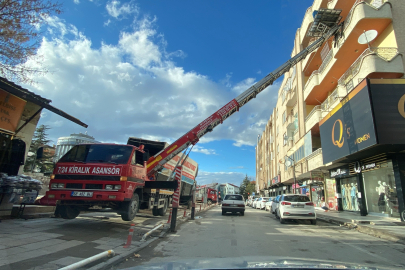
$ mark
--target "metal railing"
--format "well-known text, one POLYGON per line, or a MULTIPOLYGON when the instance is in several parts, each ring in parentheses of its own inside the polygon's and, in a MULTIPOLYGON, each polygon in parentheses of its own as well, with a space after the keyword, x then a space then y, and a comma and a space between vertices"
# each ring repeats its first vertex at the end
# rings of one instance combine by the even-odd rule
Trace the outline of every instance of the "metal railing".
POLYGON ((316 105, 307 116, 305 119, 305 122, 307 122, 307 120, 311 118, 317 111, 321 111, 321 107, 320 105, 316 105))
POLYGON ((308 160, 320 154, 322 154, 322 148, 318 148, 318 149, 314 151, 309 155, 305 158, 308 160))
POLYGON ((323 111, 327 111, 330 110, 333 104, 339 97, 338 93, 338 89, 336 88, 326 100, 321 104, 321 108, 323 111))
POLYGON ((398 48, 382 47, 380 48, 368 48, 364 51, 341 77, 338 81, 339 85, 346 87, 346 91, 349 92, 358 84, 353 81, 355 76, 359 73, 363 59, 367 56, 372 54, 378 56, 385 61, 389 62, 399 54, 398 48))
POLYGON ((322 74, 322 73, 331 61, 333 58, 333 50, 330 50, 322 63, 318 70, 313 71, 311 75, 305 85, 304 90, 305 92, 305 90, 309 84, 312 78, 317 75, 322 74))

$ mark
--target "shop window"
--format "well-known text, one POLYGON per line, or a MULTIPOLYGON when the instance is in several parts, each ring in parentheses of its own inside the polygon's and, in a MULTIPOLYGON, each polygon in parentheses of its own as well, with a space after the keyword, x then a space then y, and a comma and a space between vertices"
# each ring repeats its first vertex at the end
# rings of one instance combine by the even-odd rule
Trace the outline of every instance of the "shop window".
POLYGON ((389 162, 381 166, 380 169, 369 171, 363 173, 364 185, 368 213, 376 213, 392 217, 399 217, 398 206, 398 201, 394 175, 393 170, 392 164, 393 163, 389 162))
POLYGON ((351 177, 349 178, 341 179, 341 193, 342 197, 343 209, 349 211, 359 211, 359 207, 357 198, 358 194, 357 179, 357 177, 351 177))

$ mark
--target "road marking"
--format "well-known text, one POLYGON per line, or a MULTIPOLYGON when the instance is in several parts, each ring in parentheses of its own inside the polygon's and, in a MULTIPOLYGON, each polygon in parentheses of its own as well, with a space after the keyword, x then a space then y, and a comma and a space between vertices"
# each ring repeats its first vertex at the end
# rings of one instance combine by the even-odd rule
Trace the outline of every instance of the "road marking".
POLYGON ((237 240, 236 239, 232 239, 231 242, 231 246, 237 246, 237 240))
POLYGON ((232 228, 231 233, 236 233, 235 229, 233 229, 232 228))

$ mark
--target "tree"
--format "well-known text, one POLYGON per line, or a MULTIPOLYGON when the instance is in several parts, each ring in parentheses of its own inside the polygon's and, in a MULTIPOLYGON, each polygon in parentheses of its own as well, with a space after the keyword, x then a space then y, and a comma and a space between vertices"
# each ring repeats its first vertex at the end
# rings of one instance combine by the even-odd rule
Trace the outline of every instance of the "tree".
POLYGON ((251 183, 251 178, 246 175, 241 184, 239 189, 239 193, 246 199, 249 196, 251 196, 255 189, 255 185, 251 183))
POLYGON ((36 130, 33 136, 29 151, 34 154, 28 157, 25 163, 24 171, 29 172, 34 168, 40 169, 40 172, 46 172, 52 170, 53 163, 49 160, 53 157, 46 151, 43 152, 43 157, 40 159, 36 159, 36 153, 40 147, 45 147, 52 141, 48 139, 47 129, 49 131, 50 127, 45 125, 40 125, 36 130), (34 163, 35 161, 35 165, 33 165, 34 163))
MULTIPOLYGON (((47 20, 52 14, 61 14, 61 4, 57 2, 53 2, 49 0, 0 0, 0 75, 14 82, 33 83, 33 75, 37 76, 46 73, 46 69, 28 67, 24 64, 29 59, 33 59, 40 45, 41 39, 40 30, 42 25, 47 24, 47 20)), ((38 57, 36 57, 37 66, 41 65, 38 57)))

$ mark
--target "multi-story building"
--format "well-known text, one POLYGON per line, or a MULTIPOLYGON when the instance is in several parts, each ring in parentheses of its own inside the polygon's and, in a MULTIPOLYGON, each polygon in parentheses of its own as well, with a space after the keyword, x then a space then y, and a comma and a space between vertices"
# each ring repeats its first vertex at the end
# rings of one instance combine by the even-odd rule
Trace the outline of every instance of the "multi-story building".
POLYGON ((71 134, 70 136, 58 138, 56 149, 55 151, 54 162, 56 162, 74 146, 79 144, 86 143, 100 143, 94 139, 94 137, 87 135, 87 131, 86 134, 81 133, 77 134, 71 134))
POLYGON ((291 56, 295 55, 317 39, 306 35, 314 21, 313 12, 321 8, 340 9, 344 24, 340 39, 330 39, 300 62, 285 75, 278 93, 278 100, 264 131, 259 138, 256 150, 256 186, 261 195, 275 195, 294 192, 308 194, 317 207, 324 202, 331 209, 358 212, 362 215, 371 214, 398 217, 404 212, 405 177, 401 170, 405 170, 405 157, 401 153, 405 148, 405 87, 404 72, 405 62, 402 54, 405 50, 405 6, 402 0, 315 0, 305 13, 301 26, 296 33, 291 56))

